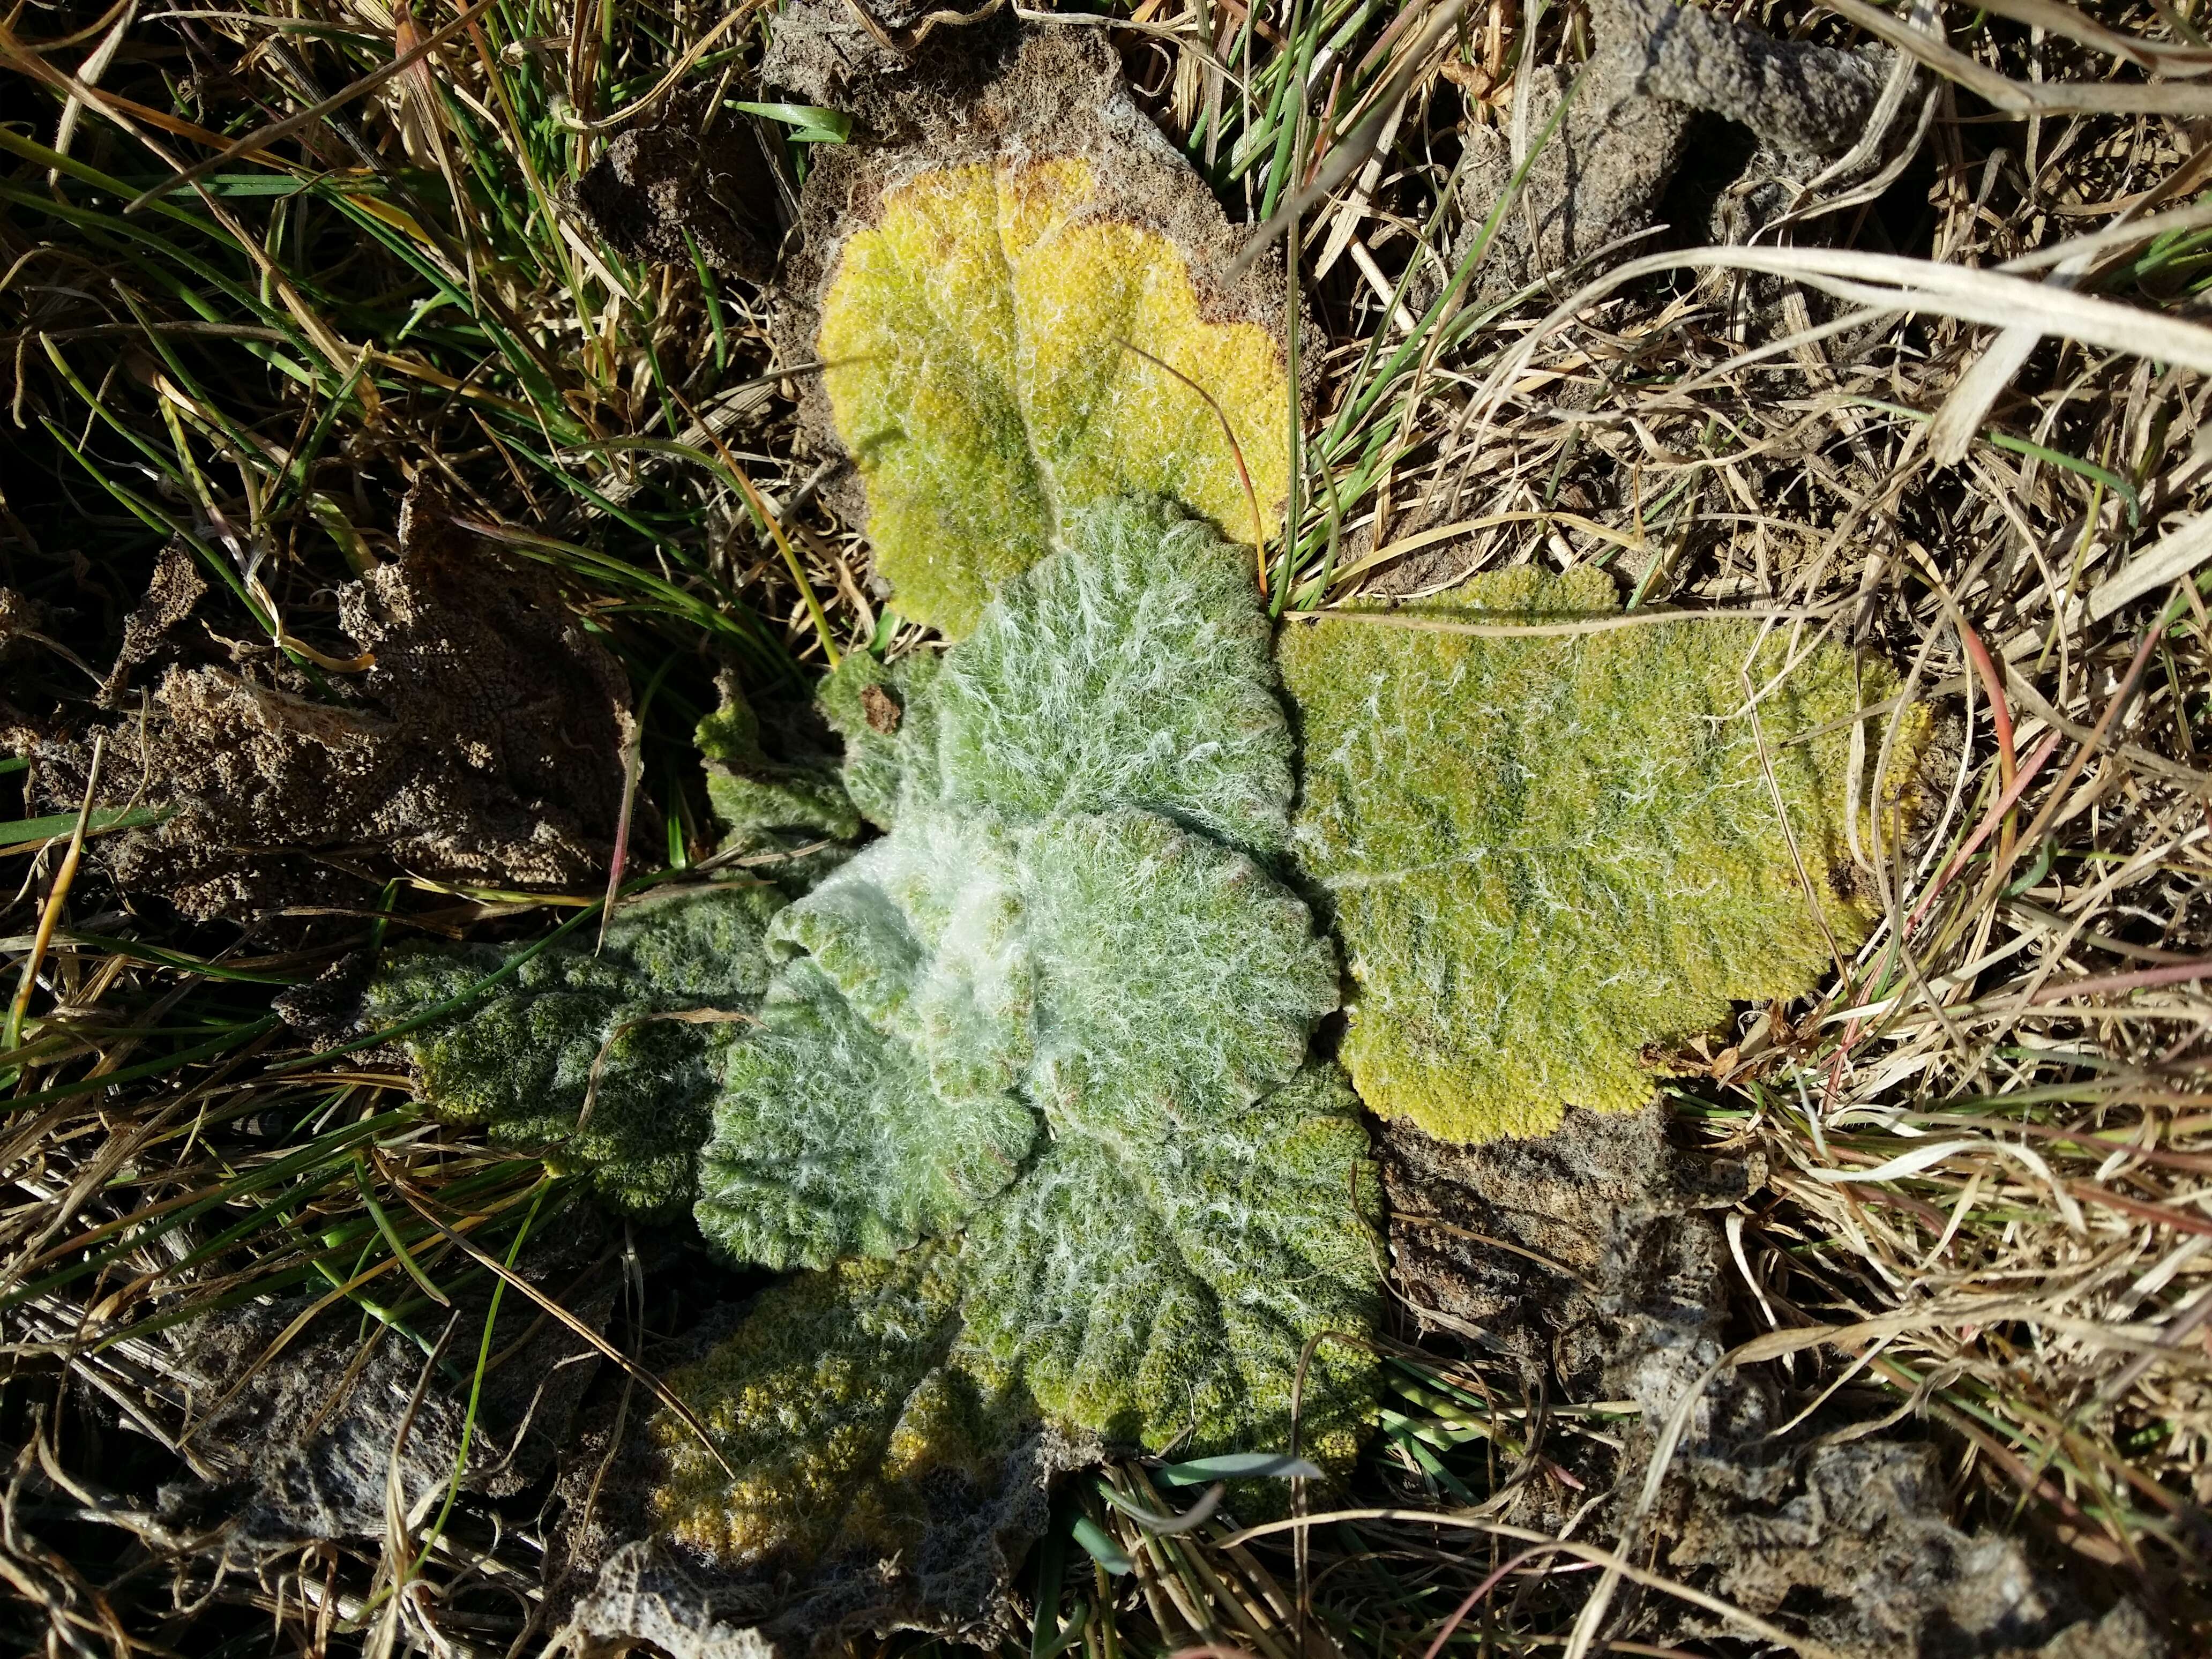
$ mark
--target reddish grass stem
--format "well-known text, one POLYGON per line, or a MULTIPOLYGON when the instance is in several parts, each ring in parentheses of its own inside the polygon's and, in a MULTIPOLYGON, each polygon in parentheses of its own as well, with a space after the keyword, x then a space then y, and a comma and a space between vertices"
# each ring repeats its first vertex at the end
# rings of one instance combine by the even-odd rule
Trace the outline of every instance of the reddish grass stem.
POLYGON ((1168 363, 1124 338, 1117 342, 1128 351, 1151 363, 1193 391, 1204 400, 1222 427, 1251 517, 1259 589, 1264 598, 1269 592, 1269 579, 1266 555, 1264 526, 1256 495, 1241 448, 1227 416, 1216 399, 1198 383, 1168 363))

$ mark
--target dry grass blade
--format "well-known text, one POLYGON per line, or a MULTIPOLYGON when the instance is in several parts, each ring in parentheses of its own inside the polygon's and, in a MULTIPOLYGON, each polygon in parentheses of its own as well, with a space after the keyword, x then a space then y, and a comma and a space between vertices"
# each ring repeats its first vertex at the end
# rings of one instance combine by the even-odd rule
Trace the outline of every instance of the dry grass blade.
POLYGON ((12 1052, 21 1046, 23 1019, 37 985, 40 972, 60 921, 66 899, 80 866, 88 825, 91 821, 105 750, 105 738, 94 742, 84 795, 62 860, 41 911, 29 951, 25 955, 16 990, 11 999, 0 1039, 0 1053, 12 1052))
POLYGON ((1490 374, 1476 406, 1486 407, 1525 373, 1546 337, 1595 303, 1638 279, 1674 270, 1732 270, 1797 280, 1881 312, 1914 312, 2011 329, 2026 328, 2212 374, 2212 328, 2003 274, 1891 255, 1845 250, 1727 247, 1647 255, 1587 284, 1554 308, 1490 374))
POLYGON ((1315 205, 1328 199, 1373 153, 1416 79, 1427 70, 1432 52, 1460 20, 1467 0, 1445 0, 1410 49, 1404 50, 1400 65, 1383 88, 1373 108, 1349 134, 1334 144, 1311 180, 1291 192, 1284 205, 1252 234, 1225 270, 1231 278, 1244 270, 1315 205))
POLYGON ((1253 531, 1259 589, 1264 595, 1269 589, 1264 521, 1242 449, 1227 416, 1216 399, 1198 383, 1159 358, 1124 339, 1116 342, 1122 349, 1155 366, 1198 396, 1213 414, 1226 441, 1245 501, 1253 531))
POLYGON ((1464 1528, 1554 1550, 1616 1573, 1623 1579, 1688 1602, 1744 1633, 1809 1659, 1848 1659, 1832 1646, 1786 1631, 1720 1599, 1640 1567, 1614 1552, 1573 1540, 1559 1539, 1482 1516, 1464 1516, 1446 1510, 1426 1510, 1376 1508, 1334 1510, 1246 1528, 1223 1540, 1224 1546, 1242 1545, 1286 1531, 1342 1522, 1389 1521, 1444 1528, 1464 1528))
POLYGON ((2129 84, 2036 83, 2017 81, 1991 71, 1964 53, 1941 44, 1863 0, 1820 0, 1818 3, 1983 98, 1997 109, 2021 115, 2160 114, 2193 117, 2212 112, 2212 89, 2187 83, 2159 82, 2129 84))
POLYGON ((483 1250, 435 1215, 421 1195, 403 1182, 398 1188, 414 1210, 442 1237, 574 1333, 581 1340, 643 1385, 688 1427, 733 1483, 739 1478, 725 1460, 712 1435, 690 1407, 659 1377, 611 1344, 604 1336, 551 1297, 483 1250))
POLYGON ((2102 622, 2136 599, 2188 578, 2212 553, 2212 515, 2200 515, 2191 519, 2134 557, 2125 567, 2097 586, 2088 595, 2088 611, 2093 621, 2102 622))
POLYGON ((495 0, 473 0, 459 15, 400 52, 388 64, 359 78, 337 94, 228 143, 216 155, 179 171, 141 192, 125 205, 124 211, 131 214, 181 188, 194 186, 229 162, 314 125, 386 82, 415 70, 423 60, 476 22, 489 8, 495 0))

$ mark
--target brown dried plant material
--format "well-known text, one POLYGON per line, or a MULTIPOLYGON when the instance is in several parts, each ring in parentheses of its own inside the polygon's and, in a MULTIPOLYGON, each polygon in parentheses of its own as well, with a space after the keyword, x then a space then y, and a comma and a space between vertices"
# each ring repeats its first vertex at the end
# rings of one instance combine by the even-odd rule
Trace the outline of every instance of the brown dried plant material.
MULTIPOLYGON (((194 917, 256 918, 289 908, 357 906, 394 873, 505 888, 566 888, 604 878, 619 811, 629 690, 619 663, 586 632, 544 577, 497 562, 486 546, 453 526, 436 499, 417 489, 401 515, 402 557, 340 591, 338 623, 368 664, 358 672, 305 671, 270 648, 228 642, 229 662, 213 661, 218 638, 193 616, 205 585, 179 554, 165 557, 145 605, 131 620, 109 695, 114 706, 98 792, 102 807, 138 805, 163 813, 159 823, 94 839, 89 846, 120 887, 163 895, 194 917), (136 670, 159 666, 150 687, 125 690, 136 670)), ((44 735, 33 744, 46 810, 73 810, 83 796, 94 732, 44 735)))
POLYGON ((0 660, 4 660, 25 643, 37 640, 42 620, 36 603, 13 588, 0 586, 0 660))
MULTIPOLYGON (((192 1401, 184 1443, 202 1480, 164 1489, 161 1508, 173 1523, 217 1527, 229 1559, 248 1564, 307 1543, 382 1534, 394 1488, 403 1513, 437 1501, 458 1475, 459 1490, 495 1498, 514 1497, 546 1476, 568 1435, 600 1359, 594 1345, 567 1322, 539 1318, 512 1291, 492 1322, 494 1364, 476 1385, 475 1361, 483 1346, 491 1286, 480 1280, 455 1292, 452 1313, 424 1308, 414 1334, 434 1348, 448 1316, 453 1328, 434 1364, 418 1344, 392 1328, 371 1324, 367 1339, 352 1311, 325 1313, 286 1342, 287 1328, 316 1300, 311 1293, 210 1314, 181 1324, 173 1338, 175 1370, 192 1401)), ((605 1227, 585 1205, 547 1218, 514 1267, 524 1282, 563 1296, 568 1311, 588 1332, 605 1329, 621 1281, 605 1227)))
POLYGON ((1655 1104, 1630 1114, 1602 1114, 1571 1107, 1556 1133, 1467 1146, 1432 1138, 1404 1119, 1385 1120, 1379 1139, 1398 1279, 1414 1313, 1449 1329, 1479 1329, 1532 1380, 1553 1372, 1569 1392, 1584 1397, 1644 1397, 1666 1380, 1639 1390, 1621 1376, 1622 1393, 1605 1394, 1628 1327, 1647 1343, 1666 1328, 1688 1369, 1671 1383, 1677 1390, 1718 1356, 1717 1297, 1726 1252, 1702 1212, 1730 1207, 1765 1181, 1761 1165, 1688 1155, 1669 1143, 1662 1111, 1655 1104))
POLYGON ((108 675, 100 688, 100 702, 109 708, 117 706, 135 671, 173 645, 179 630, 209 590, 192 550, 180 540, 171 540, 159 556, 145 596, 125 620, 124 635, 108 675))

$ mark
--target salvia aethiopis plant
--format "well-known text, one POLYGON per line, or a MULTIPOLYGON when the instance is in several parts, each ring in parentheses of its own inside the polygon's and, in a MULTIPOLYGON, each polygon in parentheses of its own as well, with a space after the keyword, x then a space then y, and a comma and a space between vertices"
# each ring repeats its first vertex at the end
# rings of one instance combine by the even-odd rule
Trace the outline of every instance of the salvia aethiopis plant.
POLYGON ((986 601, 1010 578, 1044 557, 1070 511, 1127 494, 1168 496, 1247 544, 1276 532, 1287 487, 1291 397, 1278 283, 1229 271, 1233 234, 1204 185, 1130 102, 1109 55, 1061 32, 1029 40, 1010 68, 954 120, 929 123, 907 143, 825 155, 806 184, 808 246, 791 280, 781 333, 787 355, 825 365, 806 399, 810 418, 857 468, 876 565, 901 613, 959 638, 974 628, 986 601))
MULTIPOLYGON (((418 1075, 417 1095, 441 1117, 484 1126, 494 1142, 541 1154, 556 1172, 580 1172, 600 1199, 629 1212, 677 1210, 694 1196, 696 1161, 725 1054, 769 983, 763 928, 785 900, 778 887, 750 878, 647 897, 620 911, 609 926, 603 950, 587 933, 540 951, 459 1018, 418 1030, 400 1040, 418 1075)), ((388 955, 369 984, 362 1012, 368 1025, 390 1026, 450 999, 501 965, 511 949, 483 945, 458 947, 411 946, 388 955)))
MULTIPOLYGON (((1423 629, 1422 621, 1538 626, 1616 611, 1611 580, 1594 570, 1556 577, 1522 569, 1481 576, 1438 599, 1382 617, 1323 618, 1285 631, 1279 659, 1302 725, 1304 781, 1294 841, 1299 862, 1328 891, 1357 989, 1341 1054, 1367 1107, 1453 1141, 1549 1133, 1568 1105, 1626 1111, 1650 1099, 1648 1048, 1709 1030, 1735 1000, 1788 998, 1805 992, 1875 919, 1869 884, 1854 880, 1853 848, 1889 846, 1897 790, 1875 787, 1852 810, 1852 731, 1863 709, 1896 690, 1885 669, 1748 619, 1692 619, 1605 631, 1497 637, 1423 629)), ((1926 723, 1911 717, 1889 771, 1893 785, 1915 773, 1926 723)))
MULTIPOLYGON (((769 926, 776 971, 753 1030, 730 1050, 701 1168, 700 1225, 738 1260, 815 1269, 771 1293, 726 1345, 674 1382, 710 1429, 714 1454, 673 1416, 659 1424, 668 1476, 657 1501, 665 1528, 730 1565, 915 1546, 932 1492, 953 1477, 987 1492, 1012 1447, 1040 1427, 1159 1449, 1284 1448, 1300 1350, 1322 1331, 1361 1332, 1376 1311, 1366 1142, 1355 1098, 1334 1066, 1307 1062, 1310 1030, 1338 1001, 1337 963, 1304 905, 1255 860, 1287 839, 1291 737, 1273 692, 1265 624, 1240 552, 1165 504, 1125 500, 1070 514, 1061 550, 1010 581, 971 635, 925 675, 850 665, 830 686, 831 713, 866 731, 852 757, 856 796, 891 828, 769 926)), ((1354 1450, 1372 1383, 1363 1351, 1324 1342, 1310 1363, 1299 1417, 1304 1453, 1340 1467, 1354 1450)))
POLYGON ((860 832, 862 818, 839 778, 836 762, 819 754, 771 755, 764 745, 760 717, 736 684, 724 680, 720 707, 700 721, 694 738, 703 763, 708 802, 717 820, 731 835, 721 851, 770 849, 783 841, 849 841, 860 832))

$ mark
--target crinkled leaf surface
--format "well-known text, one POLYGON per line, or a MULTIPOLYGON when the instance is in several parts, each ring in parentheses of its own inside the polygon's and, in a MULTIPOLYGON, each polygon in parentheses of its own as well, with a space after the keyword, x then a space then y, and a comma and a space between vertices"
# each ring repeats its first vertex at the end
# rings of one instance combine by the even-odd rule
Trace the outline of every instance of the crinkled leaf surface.
MULTIPOLYGON (((1796 996, 1863 936, 1870 916, 1851 890, 1846 793, 1852 721, 1893 689, 1887 674, 1824 645, 1792 661, 1786 634, 1761 641, 1757 622, 1702 620, 1569 636, 1487 638, 1327 618, 1285 633, 1279 662, 1301 717, 1305 769, 1295 851, 1330 895, 1358 988, 1343 1054, 1367 1105, 1449 1140, 1546 1134, 1570 1105, 1632 1110, 1652 1091, 1644 1048, 1711 1028, 1736 1000, 1796 996), (1756 725, 1747 706, 1746 669, 1759 694, 1756 725)), ((1613 611, 1610 581, 1595 571, 1561 578, 1519 570, 1480 577, 1421 612, 1485 622, 1542 621, 1613 611)), ((1898 770, 1911 773, 1923 726, 1914 724, 1898 770)), ((1858 813, 1863 844, 1876 815, 1858 813)))
POLYGON ((886 665, 866 652, 850 652, 821 684, 817 700, 823 714, 846 744, 842 775, 849 799, 863 816, 878 829, 889 829, 906 795, 927 801, 939 796, 931 690, 944 659, 935 653, 915 653, 886 665))
POLYGON ((923 682, 908 681, 893 732, 866 719, 866 682, 834 693, 882 744, 857 758, 860 769, 899 780, 892 830, 775 920, 770 949, 805 960, 856 1017, 832 1019, 819 1010, 820 982, 763 1009, 757 1056, 736 1061, 717 1111, 698 1214, 709 1236, 744 1260, 820 1266, 850 1250, 894 1249, 951 1225, 1006 1183, 1028 1149, 1021 1115, 1064 1117, 1103 1134, 1150 1137, 1188 1132, 1280 1085, 1301 1063, 1313 1024, 1337 1003, 1335 957, 1303 904, 1241 852, 1182 824, 1231 823, 1244 840, 1279 845, 1287 833, 1288 726, 1273 692, 1257 602, 1234 550, 1162 503, 1117 502, 1073 516, 1066 550, 1019 577, 923 682), (849 1091, 850 1124, 817 1155, 796 1156, 793 1134, 817 1135, 837 1113, 797 1078, 811 1069, 835 1080, 848 1066, 867 1085, 849 1091), (862 1055, 862 1025, 904 1054, 862 1055), (971 1152, 955 1174, 950 1148, 971 1152))
POLYGON ((1080 556, 1054 560, 1008 586, 970 638, 948 656, 928 694, 941 795, 1037 817, 1133 808, 1159 815, 1231 845, 1267 854, 1282 848, 1292 793, 1291 744, 1271 662, 1269 627, 1255 600, 1253 573, 1206 527, 1158 499, 1118 499, 1072 514, 1062 539, 1080 556))
POLYGON ((868 495, 870 540, 902 614, 962 636, 1004 581, 1043 559, 1068 510, 1131 493, 1170 495, 1235 538, 1252 536, 1252 516, 1227 436, 1203 397, 1127 343, 1200 386, 1228 418, 1258 499, 1263 536, 1274 533, 1287 485, 1289 384, 1279 342, 1261 325, 1206 319, 1183 252, 1161 230, 1107 213, 1090 162, 1079 157, 1006 158, 922 171, 884 193, 873 223, 847 236, 823 301, 817 347, 838 435, 855 459, 868 495))
MULTIPOLYGON (((667 1471, 656 1504, 674 1534, 730 1565, 920 1547, 933 1504, 990 1491, 1011 1449, 1042 1420, 1158 1449, 1171 1443, 1194 1453, 1290 1443, 1292 1382, 1304 1345, 1322 1332, 1364 1333, 1379 1313, 1370 1228, 1376 1198, 1356 1098, 1334 1066, 1318 1065, 1196 1134, 1139 1147, 1070 1129, 957 1240, 925 1243, 890 1261, 848 1260, 769 1291, 735 1336, 672 1382, 700 1415, 736 1480, 672 1416, 657 1421, 667 1471)), ((1371 1363, 1358 1344, 1322 1342, 1316 1347, 1298 1413, 1301 1450, 1341 1468, 1356 1451, 1371 1389, 1371 1363)))
POLYGON ((947 1361, 958 1335, 962 1266, 957 1248, 931 1244, 890 1261, 856 1260, 772 1287, 734 1336, 670 1382, 703 1421, 722 1460, 738 1471, 734 1482, 687 1426, 668 1413, 655 1423, 665 1470, 655 1505, 671 1534, 722 1561, 741 1562, 781 1555, 805 1561, 860 1547, 888 1553, 915 1545, 927 1512, 920 1477, 936 1470, 982 1482, 1018 1427, 1016 1415, 947 1361))
POLYGON ((763 733, 763 720, 732 678, 723 677, 720 706, 698 724, 694 738, 702 757, 709 805, 725 835, 718 852, 748 855, 746 866, 793 896, 802 893, 842 861, 862 826, 862 812, 846 788, 838 763, 805 735, 787 729, 795 722, 791 709, 770 705, 780 718, 773 735, 763 733))
POLYGON ((1030 1054, 1034 988, 1018 868, 1020 833, 985 811, 960 817, 940 811, 909 813, 896 831, 866 849, 804 901, 777 918, 771 946, 781 957, 805 953, 859 1011, 888 1033, 919 1047, 941 1092, 950 1096, 1007 1090, 1018 1079, 1030 1054))
MULTIPOLYGON (((981 1216, 967 1238, 972 1286, 964 1305, 967 1363, 988 1375, 1018 1378, 1047 1415, 1154 1449, 1179 1443, 1195 1455, 1236 1447, 1280 1450, 1289 1443, 1291 1385, 1304 1343, 1323 1329, 1358 1335, 1370 1328, 1378 1311, 1371 1233, 1373 1195, 1358 1102, 1334 1065, 1315 1065, 1268 1097, 1207 1119, 1202 1131, 1149 1139, 1106 1138, 1070 1127, 1002 1201, 981 1216)), ((1358 1346, 1322 1344, 1310 1370, 1300 1431, 1302 1449, 1332 1466, 1344 1466, 1357 1449, 1371 1362, 1358 1346)))
MULTIPOLYGON (((588 939, 544 950, 469 1010, 401 1039, 420 1076, 420 1097, 443 1117, 486 1125, 494 1142, 545 1154, 550 1168, 585 1171, 598 1194, 624 1209, 650 1212, 688 1201, 693 1196, 696 1150, 704 1138, 722 1057, 739 1027, 711 1016, 748 1012, 767 988, 771 964, 762 946, 768 921, 785 901, 778 890, 748 882, 705 886, 646 899, 621 911, 610 926, 605 950, 594 955, 588 939)), ((372 1025, 390 1025, 445 1000, 498 968, 511 951, 494 945, 396 951, 381 963, 367 992, 363 1013, 372 1025)))
POLYGON ((1035 1056, 1024 1082, 1027 1095, 1042 1107, 1097 1134, 1145 1140, 1207 1135, 1222 1115, 1287 1079, 1303 1060, 1313 1025, 1338 1004, 1340 990, 1334 950, 1316 934, 1307 907, 1245 856, 1145 812, 1126 811, 1041 820, 1022 836, 1022 884, 1038 988, 1035 1056))
POLYGON ((847 742, 845 786, 872 822, 888 828, 908 808, 984 809, 1021 818, 1141 809, 1259 856, 1278 854, 1287 842, 1293 787, 1291 734, 1278 696, 1267 626, 1254 597, 1253 580, 1234 550, 1164 500, 1118 499, 1073 513, 1060 539, 1071 556, 1052 559, 1008 584, 966 640, 942 656, 908 657, 888 667, 854 653, 823 685, 823 709, 847 742))
POLYGON ((731 1056, 702 1171, 701 1225, 734 1255, 774 1267, 823 1265, 853 1250, 884 1254, 951 1229, 1014 1178, 1046 1118, 1112 1138, 1151 1143, 1180 1132, 1194 1134, 1287 1078, 1303 1059, 1312 1025, 1337 1000, 1335 962, 1303 904, 1239 854, 1146 813, 1123 812, 1020 822, 919 811, 777 917, 769 932, 771 951, 797 952, 760 1012, 761 1028, 731 1056))
MULTIPOLYGON (((1206 1450, 1284 1445, 1298 1353, 1322 1330, 1363 1331, 1376 1316, 1371 1179, 1355 1100, 1333 1066, 1302 1071, 1312 1028, 1339 999, 1335 957, 1303 903, 1235 843, 1280 844, 1285 830, 1287 737, 1238 553, 1141 503, 1072 518, 1066 550, 1017 579, 924 685, 857 672, 831 692, 872 735, 853 763, 877 776, 891 830, 775 921, 779 982, 730 1067, 702 1179, 701 1224, 735 1255, 776 1263, 908 1249, 887 1269, 843 1262, 771 1300, 698 1374, 697 1404, 738 1477, 690 1457, 668 1488, 666 1515, 749 1516, 739 1530, 690 1534, 732 1562, 879 1541, 876 1516, 915 1515, 915 1472, 953 1467, 981 1481, 989 1456, 1024 1425, 1206 1450), (928 1319, 900 1314, 871 1364, 854 1358, 865 1325, 845 1286, 921 1284, 935 1285, 928 1319), (819 1469, 885 1468, 824 1534, 819 1469), (806 1380, 816 1361, 866 1386, 806 1380), (841 1333, 825 1346, 798 1330, 812 1322, 841 1333)), ((1371 1392, 1371 1363, 1358 1347, 1323 1344, 1303 1401, 1307 1448, 1335 1462, 1349 1457, 1371 1392)))
POLYGON ((809 829, 842 840, 859 833, 859 816, 834 773, 771 761, 761 748, 756 716, 743 701, 730 697, 717 712, 700 722, 696 740, 705 761, 709 799, 721 822, 744 830, 781 828, 809 829))
POLYGON ((761 1009, 762 1028, 730 1054, 710 1134, 700 1158, 699 1225, 732 1256, 773 1267, 823 1267, 850 1253, 884 1256, 953 1228, 1015 1177, 1039 1133, 1036 1114, 1009 1092, 941 1097, 915 1048, 872 1026, 810 958, 783 967, 761 1009))

